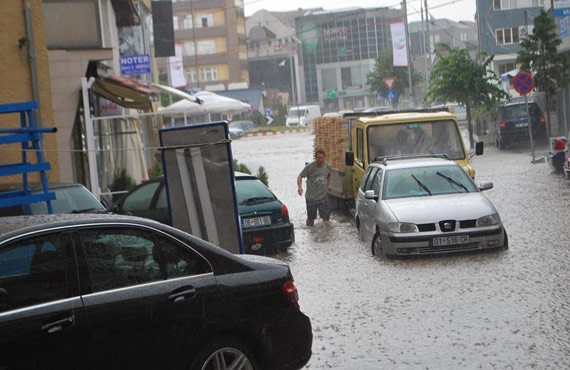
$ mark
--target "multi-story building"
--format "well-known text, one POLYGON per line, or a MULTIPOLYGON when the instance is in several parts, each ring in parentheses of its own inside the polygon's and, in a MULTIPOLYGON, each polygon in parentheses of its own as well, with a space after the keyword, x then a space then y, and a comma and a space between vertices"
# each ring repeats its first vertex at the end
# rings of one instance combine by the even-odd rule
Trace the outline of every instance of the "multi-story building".
POLYGON ((376 97, 366 84, 366 76, 373 68, 376 59, 384 50, 393 48, 389 24, 404 21, 403 10, 384 8, 352 8, 347 10, 321 11, 313 11, 296 18, 296 34, 300 41, 298 49, 299 56, 300 90, 300 102, 310 104, 319 104, 326 111, 337 111, 341 109, 356 109, 378 105, 376 97))
MULTIPOLYGON (((570 9, 567 2, 556 0, 552 1, 546 0, 477 0, 477 14, 479 49, 494 56, 493 69, 495 73, 501 77, 505 87, 510 94, 516 95, 509 81, 509 77, 513 77, 517 69, 516 61, 517 53, 521 50, 520 41, 526 35, 533 32, 534 24, 534 18, 544 9, 553 14, 557 28, 558 37, 563 41, 557 50, 561 53, 570 54, 570 9), (554 4, 554 11, 550 8, 554 4)), ((568 134, 567 117, 570 117, 570 89, 558 89, 557 107, 553 108, 556 115, 552 119, 555 123, 555 131, 550 134, 568 134)))
MULTIPOLYGON (((195 91, 204 90, 224 90, 231 88, 231 84, 241 84, 249 81, 247 58, 245 16, 244 15, 243 0, 178 0, 173 3, 173 22, 175 41, 181 48, 183 66, 187 89, 195 91)), ((166 61, 162 61, 161 70, 166 73, 166 61)))
MULTIPOLYGON (((429 75, 435 58, 434 51, 436 45, 441 43, 453 48, 468 48, 473 56, 474 56, 478 50, 476 26, 475 22, 469 21, 463 21, 457 22, 447 19, 431 19, 427 22, 413 22, 409 24, 410 40, 410 55, 414 69, 422 75, 425 83, 418 90, 423 90, 429 83, 429 75)), ((423 94, 418 91, 418 96, 423 94)))
POLYGON ((518 53, 521 49, 520 43, 521 39, 533 29, 533 20, 540 12, 544 4, 544 0, 477 0, 476 9, 476 19, 478 26, 478 30, 479 50, 483 51, 494 56, 493 67, 493 71, 498 75, 504 74, 516 68, 515 62, 518 53))

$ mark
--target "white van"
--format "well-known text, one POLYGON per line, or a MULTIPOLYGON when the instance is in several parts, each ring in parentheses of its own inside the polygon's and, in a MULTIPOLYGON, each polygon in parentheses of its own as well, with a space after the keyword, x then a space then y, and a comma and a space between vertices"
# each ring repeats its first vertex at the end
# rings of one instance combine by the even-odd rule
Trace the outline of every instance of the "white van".
POLYGON ((307 126, 313 123, 314 119, 321 116, 321 111, 319 105, 310 105, 306 106, 297 106, 291 107, 288 113, 286 121, 286 126, 307 126))

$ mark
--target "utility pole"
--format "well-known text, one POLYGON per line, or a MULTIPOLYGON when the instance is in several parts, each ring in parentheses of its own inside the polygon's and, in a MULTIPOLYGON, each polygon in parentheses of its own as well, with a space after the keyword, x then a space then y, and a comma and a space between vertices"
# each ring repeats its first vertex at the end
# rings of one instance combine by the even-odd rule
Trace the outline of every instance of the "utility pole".
MULTIPOLYGON (((427 0, 424 0, 424 4, 426 27, 425 39, 425 43, 426 41, 427 59, 426 63, 429 67, 427 72, 431 71, 431 44, 430 39, 429 20, 429 16, 427 0)), ((429 76, 429 72, 426 76, 427 80, 427 84, 429 85, 430 80, 429 76)))
POLYGON ((415 107, 414 96, 412 81, 411 67, 410 50, 409 33, 408 22, 407 11, 406 0, 403 0, 402 4, 402 8, 404 15, 405 30, 406 38, 406 50, 408 66, 408 75, 410 95, 410 101, 409 103, 410 107, 415 107))

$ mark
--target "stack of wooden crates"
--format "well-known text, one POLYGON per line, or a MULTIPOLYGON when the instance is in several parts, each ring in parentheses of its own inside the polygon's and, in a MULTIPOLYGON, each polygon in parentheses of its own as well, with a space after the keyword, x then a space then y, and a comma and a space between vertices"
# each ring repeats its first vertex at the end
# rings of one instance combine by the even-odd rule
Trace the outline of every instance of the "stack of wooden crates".
POLYGON ((343 122, 343 117, 316 117, 314 123, 314 149, 321 148, 325 150, 326 154, 326 161, 334 170, 343 171, 345 166, 345 153, 349 147, 347 124, 343 122))

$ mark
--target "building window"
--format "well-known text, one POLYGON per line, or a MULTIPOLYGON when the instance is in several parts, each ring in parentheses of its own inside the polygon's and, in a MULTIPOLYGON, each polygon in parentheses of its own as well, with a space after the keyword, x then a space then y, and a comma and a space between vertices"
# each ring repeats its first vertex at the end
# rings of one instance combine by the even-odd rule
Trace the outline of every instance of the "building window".
POLYGON ((514 28, 498 29, 496 31, 496 39, 497 45, 507 45, 517 43, 519 42, 519 36, 518 27, 512 27, 514 28))
POLYGON ((518 9, 534 7, 544 7, 544 0, 493 0, 493 10, 501 10, 518 9))
POLYGON ((201 81, 207 82, 210 81, 217 81, 218 79, 217 67, 203 67, 201 68, 200 69, 200 77, 201 81))
POLYGON ((198 80, 197 76, 198 77, 196 69, 190 69, 186 70, 186 78, 188 82, 196 83, 198 80))
POLYGON ((182 29, 192 29, 193 27, 193 21, 192 16, 191 14, 187 14, 183 16, 182 25, 182 29))
POLYGON ((499 75, 501 75, 507 72, 511 71, 515 69, 515 64, 513 63, 506 63, 498 66, 499 68, 499 75))
POLYGON ((179 23, 180 21, 178 16, 173 16, 173 28, 174 30, 178 30, 179 28, 179 23))
POLYGON ((216 54, 216 49, 215 42, 214 40, 207 40, 203 41, 199 41, 198 44, 198 55, 216 54))
POLYGON ((213 14, 209 13, 205 14, 198 14, 197 19, 199 19, 198 26, 203 28, 212 27, 214 26, 213 18, 213 14))
POLYGON ((183 56, 194 56, 195 54, 195 46, 194 41, 185 41, 183 45, 183 56))

